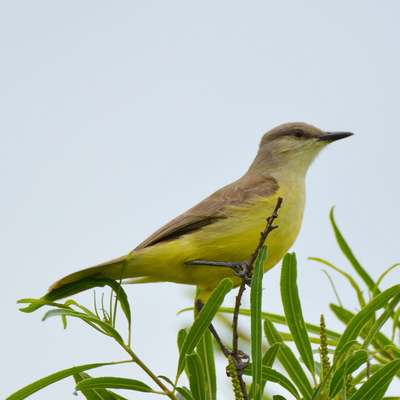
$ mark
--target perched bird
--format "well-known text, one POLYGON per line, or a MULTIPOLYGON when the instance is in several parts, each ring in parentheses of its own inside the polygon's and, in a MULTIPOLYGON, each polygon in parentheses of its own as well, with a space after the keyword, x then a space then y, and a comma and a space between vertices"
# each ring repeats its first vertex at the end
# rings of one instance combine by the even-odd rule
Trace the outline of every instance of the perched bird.
POLYGON ((268 255, 264 270, 269 270, 280 261, 293 244, 300 230, 305 204, 305 178, 307 170, 319 152, 329 143, 353 135, 349 132, 325 132, 311 125, 296 122, 279 125, 262 136, 257 155, 247 171, 241 178, 217 191, 184 213, 163 226, 135 248, 131 259, 125 263, 125 256, 73 273, 54 283, 50 288, 50 292, 67 284, 78 281, 86 277, 106 277, 118 280, 122 278, 124 283, 142 283, 167 281, 176 283, 196 285, 203 290, 199 298, 203 304, 221 280, 228 276, 237 287, 241 281, 230 268, 202 265, 190 265, 186 263, 195 260, 234 262, 248 260, 258 244, 260 233, 265 227, 267 217, 271 215, 276 205, 278 197, 284 198, 278 221, 279 228, 271 232, 267 239, 268 255))

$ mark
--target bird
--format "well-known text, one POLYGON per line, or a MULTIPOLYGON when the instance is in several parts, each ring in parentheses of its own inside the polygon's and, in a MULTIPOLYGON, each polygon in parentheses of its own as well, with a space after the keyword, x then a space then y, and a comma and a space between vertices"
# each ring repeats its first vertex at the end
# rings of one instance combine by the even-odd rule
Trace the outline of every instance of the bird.
POLYGON ((265 228, 266 220, 272 213, 280 196, 283 200, 279 215, 278 228, 271 232, 266 241, 268 245, 268 257, 264 265, 264 272, 268 271, 278 263, 292 246, 300 231, 306 199, 305 180, 307 170, 321 150, 332 142, 351 136, 352 132, 334 132, 324 131, 303 122, 292 122, 277 126, 263 135, 255 158, 246 173, 239 179, 218 190, 156 231, 134 249, 130 259, 126 255, 70 274, 54 283, 49 289, 49 293, 87 277, 110 278, 127 283, 171 282, 196 286, 202 291, 198 298, 203 305, 223 278, 231 278, 234 287, 240 286, 241 280, 231 269, 208 265, 199 265, 187 264, 196 260, 220 262, 237 262, 249 259, 259 241, 260 232, 265 228))

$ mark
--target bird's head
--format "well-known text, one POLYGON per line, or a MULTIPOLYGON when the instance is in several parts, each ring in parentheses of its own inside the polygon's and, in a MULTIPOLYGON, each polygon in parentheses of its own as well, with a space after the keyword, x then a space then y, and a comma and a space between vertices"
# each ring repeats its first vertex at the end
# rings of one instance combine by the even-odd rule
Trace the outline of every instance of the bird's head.
POLYGON ((249 171, 253 172, 283 172, 300 174, 305 176, 308 168, 321 150, 328 144, 334 141, 353 135, 351 132, 325 132, 309 124, 298 122, 293 122, 280 125, 267 132, 262 138, 260 144, 258 153, 249 171))

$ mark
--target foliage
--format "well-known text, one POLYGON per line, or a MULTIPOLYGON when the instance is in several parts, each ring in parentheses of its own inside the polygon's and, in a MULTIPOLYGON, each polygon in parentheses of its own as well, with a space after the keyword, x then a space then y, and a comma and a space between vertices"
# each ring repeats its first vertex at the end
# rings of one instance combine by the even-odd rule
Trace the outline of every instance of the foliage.
MULTIPOLYGON (((251 333, 251 363, 242 371, 248 379, 250 399, 258 400, 270 398, 265 393, 269 382, 275 382, 285 389, 288 397, 276 394, 271 399, 282 400, 291 398, 309 400, 381 400, 395 375, 400 378, 399 318, 400 284, 380 292, 379 285, 382 279, 396 264, 374 281, 359 263, 337 227, 331 210, 331 222, 340 248, 367 288, 361 288, 353 277, 324 260, 312 258, 345 276, 357 294, 359 311, 355 313, 339 304, 330 304, 332 312, 346 326, 341 334, 326 329, 322 316, 320 325, 305 323, 296 281, 297 269, 295 254, 287 254, 283 259, 280 285, 284 316, 261 312, 262 280, 262 269, 268 249, 263 248, 256 262, 250 296, 250 310, 241 310, 239 314, 250 317, 251 333), (391 323, 392 334, 389 338, 381 331, 384 323, 391 323), (269 346, 263 354, 262 338, 263 332, 269 346), (290 333, 280 332, 275 325, 286 325, 290 333)), ((179 359, 175 379, 155 375, 134 352, 130 343, 130 332, 131 320, 129 303, 123 288, 113 280, 88 278, 78 283, 73 283, 39 299, 25 299, 18 302, 30 304, 20 311, 31 312, 45 305, 53 307, 45 314, 44 319, 60 315, 66 328, 68 318, 78 318, 118 343, 127 353, 129 358, 123 361, 83 365, 58 372, 31 384, 10 396, 6 400, 22 400, 45 387, 72 375, 76 382, 76 388, 89 400, 121 400, 125 398, 111 390, 118 389, 154 393, 166 396, 171 399, 198 400, 215 400, 217 395, 213 340, 208 327, 217 312, 234 313, 233 308, 221 308, 222 300, 232 288, 231 280, 225 279, 220 283, 195 319, 191 327, 178 332, 179 359), (92 311, 72 300, 59 304, 57 300, 82 289, 86 286, 110 286, 116 294, 115 304, 111 304, 108 311, 92 311), (108 365, 134 362, 142 368, 153 382, 152 386, 132 378, 108 377, 92 378, 86 371, 108 365), (128 327, 126 337, 115 329, 115 321, 117 300, 121 308, 128 327), (183 371, 188 376, 189 388, 179 385, 183 371)), ((241 399, 246 397, 238 382, 238 371, 230 357, 227 370, 232 382, 233 392, 230 398, 241 399)))

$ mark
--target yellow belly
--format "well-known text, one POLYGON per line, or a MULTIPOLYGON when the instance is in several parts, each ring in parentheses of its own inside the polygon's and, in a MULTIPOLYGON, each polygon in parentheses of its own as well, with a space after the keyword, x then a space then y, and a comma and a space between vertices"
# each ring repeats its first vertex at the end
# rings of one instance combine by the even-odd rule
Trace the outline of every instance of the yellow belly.
POLYGON ((270 269, 280 261, 293 244, 300 230, 305 202, 305 194, 304 183, 300 182, 296 186, 281 184, 276 194, 268 198, 259 197, 242 207, 231 206, 226 213, 227 218, 222 219, 195 232, 183 236, 170 242, 158 244, 145 249, 133 257, 127 269, 125 276, 140 277, 136 282, 151 282, 166 281, 178 283, 196 285, 204 289, 205 294, 203 300, 217 286, 222 279, 228 277, 232 279, 235 286, 240 285, 240 279, 236 277, 230 269, 221 267, 190 265, 184 263, 193 260, 224 261, 241 261, 248 260, 258 244, 261 231, 266 227, 266 218, 270 216, 275 208, 278 196, 283 198, 283 204, 274 223, 279 227, 271 232, 267 239, 268 249, 268 258, 264 268, 265 272, 270 269))

